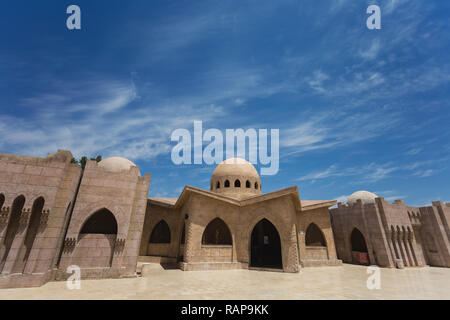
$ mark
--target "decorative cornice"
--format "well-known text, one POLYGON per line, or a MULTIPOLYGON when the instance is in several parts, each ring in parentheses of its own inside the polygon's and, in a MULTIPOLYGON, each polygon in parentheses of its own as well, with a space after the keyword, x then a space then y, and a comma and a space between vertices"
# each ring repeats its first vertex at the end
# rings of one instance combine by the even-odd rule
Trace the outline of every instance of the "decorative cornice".
POLYGON ((115 242, 114 252, 119 253, 123 252, 125 246, 126 240, 125 238, 117 238, 115 242))
POLYGON ((77 242, 76 238, 69 238, 71 237, 64 239, 64 249, 63 251, 67 253, 71 253, 75 248, 77 242))
POLYGON ((42 227, 47 225, 48 220, 50 212, 50 210, 48 209, 44 209, 41 214, 40 219, 40 226, 42 227))

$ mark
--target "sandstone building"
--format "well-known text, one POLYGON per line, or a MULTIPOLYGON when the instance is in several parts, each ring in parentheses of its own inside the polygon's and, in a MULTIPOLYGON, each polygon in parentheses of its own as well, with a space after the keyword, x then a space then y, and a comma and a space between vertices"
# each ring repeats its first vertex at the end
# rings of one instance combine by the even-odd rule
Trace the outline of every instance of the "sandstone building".
POLYGON ((443 267, 450 267, 450 203, 434 202, 429 207, 413 207, 405 205, 404 201, 398 200, 391 204, 374 194, 366 191, 358 191, 349 197, 346 204, 338 203, 338 207, 331 210, 331 215, 338 257, 347 263, 373 264, 385 267, 396 267, 400 268, 429 265, 443 267))
POLYGON ((0 288, 38 286, 52 280, 63 280, 72 275, 66 271, 73 265, 80 267, 82 278, 115 278, 136 276, 136 271, 148 262, 159 262, 165 266, 190 271, 199 270, 250 269, 291 272, 298 272, 301 267, 336 266, 343 262, 377 264, 385 267, 422 266, 427 265, 450 266, 449 249, 449 227, 450 204, 435 202, 432 207, 417 208, 409 207, 400 201, 390 204, 372 194, 357 193, 350 197, 347 204, 339 203, 337 209, 328 210, 336 204, 336 200, 301 200, 296 186, 268 193, 262 193, 261 180, 254 166, 243 159, 229 159, 217 166, 212 175, 209 191, 186 185, 178 198, 148 198, 150 174, 141 175, 138 167, 127 159, 115 157, 99 161, 88 161, 83 171, 78 164, 71 163, 72 155, 69 151, 58 150, 57 154, 50 154, 45 158, 0 154, 0 288))

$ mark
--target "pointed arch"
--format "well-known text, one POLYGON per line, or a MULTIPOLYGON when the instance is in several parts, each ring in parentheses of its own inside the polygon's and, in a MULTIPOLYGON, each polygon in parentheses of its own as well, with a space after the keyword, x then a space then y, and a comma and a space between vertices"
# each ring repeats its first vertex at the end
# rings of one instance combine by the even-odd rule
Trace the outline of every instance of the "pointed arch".
POLYGON ((351 235, 351 245, 352 251, 367 253, 368 253, 368 251, 365 239, 362 233, 355 227, 352 232, 351 235))
POLYGON ((363 234, 362 234, 360 230, 355 227, 352 231, 350 238, 351 250, 352 262, 357 264, 368 265, 370 264, 370 260, 367 247, 366 241, 363 234))
POLYGON ((246 183, 246 188, 251 188, 251 184, 249 180, 247 180, 246 183))
POLYGON ((84 224, 81 229, 80 234, 111 234, 109 235, 117 234, 118 226, 116 219, 113 213, 107 209, 104 208, 97 211, 88 218, 84 224))
POLYGON ((226 180, 224 184, 225 189, 226 188, 229 188, 230 186, 230 181, 228 180, 226 180))
POLYGON ((202 245, 232 245, 232 238, 230 230, 226 224, 223 220, 219 218, 215 218, 208 224, 203 233, 202 240, 202 245))
POLYGON ((109 268, 112 266, 118 231, 118 224, 115 215, 107 208, 104 207, 97 210, 86 219, 80 230, 75 250, 72 256, 72 263, 81 267, 82 268, 109 268), (89 259, 84 259, 87 249, 94 247, 98 250, 98 255, 89 259))
POLYGON ((234 186, 236 188, 240 188, 241 187, 241 183, 239 179, 237 179, 236 181, 235 179, 234 186))
POLYGON ((166 221, 165 220, 161 220, 154 227, 150 237, 149 243, 170 243, 171 241, 171 236, 170 229, 166 221))
POLYGON ((220 189, 220 181, 217 181, 216 188, 216 189, 220 189))
POLYGON ((254 227, 251 234, 250 255, 250 265, 254 267, 260 267, 282 269, 283 267, 282 263, 281 242, 279 233, 275 226, 268 220, 264 218, 257 223, 254 227))
POLYGON ((13 242, 19 227, 19 223, 22 212, 25 202, 25 196, 21 195, 14 200, 11 209, 11 216, 10 216, 4 240, 4 248, 3 255, 0 262, 0 272, 2 271, 13 242))
POLYGON ((306 230, 305 239, 305 246, 322 247, 326 247, 326 241, 322 231, 321 230, 315 223, 311 223, 306 230))
POLYGON ((258 183, 256 181, 254 185, 255 189, 258 189, 258 183))

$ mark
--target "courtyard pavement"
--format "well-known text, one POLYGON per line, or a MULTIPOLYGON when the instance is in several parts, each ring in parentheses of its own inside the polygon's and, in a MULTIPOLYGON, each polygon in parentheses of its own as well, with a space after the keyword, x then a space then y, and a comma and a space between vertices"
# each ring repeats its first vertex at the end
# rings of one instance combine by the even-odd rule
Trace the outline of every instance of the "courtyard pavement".
POLYGON ((438 268, 432 267, 399 269, 381 269, 381 289, 368 290, 366 283, 368 278, 367 267, 346 264, 338 267, 327 267, 305 268, 296 274, 243 270, 221 271, 202 271, 184 272, 180 270, 164 270, 158 265, 153 266, 148 277, 121 279, 93 280, 81 280, 81 290, 69 290, 64 282, 51 282, 39 288, 11 289, 0 289, 0 299, 163 299, 239 299, 401 299, 450 299, 450 268, 438 268))

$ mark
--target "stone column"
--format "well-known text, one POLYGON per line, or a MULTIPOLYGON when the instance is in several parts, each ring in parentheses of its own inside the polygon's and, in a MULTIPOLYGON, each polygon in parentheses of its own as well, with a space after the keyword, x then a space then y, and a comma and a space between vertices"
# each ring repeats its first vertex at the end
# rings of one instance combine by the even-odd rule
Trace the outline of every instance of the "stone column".
POLYGON ((125 253, 126 236, 120 236, 118 234, 114 240, 113 249, 113 254, 111 264, 111 268, 110 272, 113 273, 110 275, 116 277, 120 275, 120 270, 122 265, 123 255, 124 251, 125 253))
POLYGON ((412 256, 412 253, 409 246, 408 236, 406 232, 404 230, 402 233, 402 241, 406 250, 407 258, 408 258, 408 262, 410 266, 415 266, 415 264, 414 260, 412 256))
POLYGON ((402 260, 402 256, 401 252, 397 239, 398 239, 398 235, 397 232, 394 231, 393 233, 392 240, 391 239, 394 249, 395 249, 394 254, 395 252, 395 261, 398 260, 402 260))
POLYGON ((191 262, 192 257, 194 249, 193 236, 193 227, 194 227, 192 222, 188 220, 186 224, 185 237, 185 247, 184 258, 184 262, 188 263, 191 262))
MULTIPOLYGON (((9 220, 10 214, 10 207, 2 207, 4 208, 0 208, 0 259, 2 258, 5 252, 5 248, 4 243, 6 232, 9 220)), ((1 266, 0 269, 1 271, 1 266)))
POLYGON ((396 239, 397 242, 399 247, 400 247, 400 251, 403 262, 405 266, 409 266, 409 262, 406 255, 406 251, 402 240, 402 235, 401 231, 398 231, 396 239))
POLYGON ((287 252, 288 252, 287 262, 287 266, 284 268, 286 272, 289 272, 294 273, 299 272, 300 267, 299 264, 298 250, 297 243, 297 238, 295 224, 294 222, 291 227, 289 237, 288 248, 287 252))
POLYGON ((25 236, 29 226, 29 222, 31 214, 31 208, 23 209, 19 220, 19 226, 17 231, 15 235, 9 252, 4 265, 3 268, 2 274, 9 274, 15 272, 14 267, 19 253, 24 246, 25 236))
POLYGON ((39 223, 39 227, 35 238, 32 247, 31 251, 25 265, 23 273, 25 274, 29 274, 33 273, 36 262, 41 253, 42 241, 43 243, 45 229, 47 225, 48 219, 50 212, 48 209, 44 209, 41 214, 39 223))
MULTIPOLYGON (((418 266, 425 266, 425 262, 423 257, 422 254, 420 254, 415 237, 413 232, 412 231, 409 235, 409 242, 411 247, 412 253, 413 253, 416 260, 418 266)), ((423 247, 422 250, 424 250, 423 247)))

